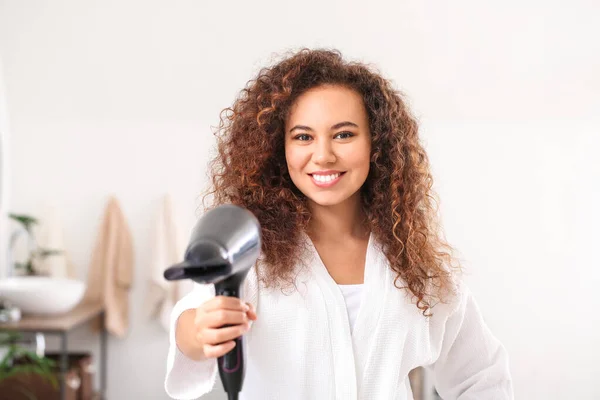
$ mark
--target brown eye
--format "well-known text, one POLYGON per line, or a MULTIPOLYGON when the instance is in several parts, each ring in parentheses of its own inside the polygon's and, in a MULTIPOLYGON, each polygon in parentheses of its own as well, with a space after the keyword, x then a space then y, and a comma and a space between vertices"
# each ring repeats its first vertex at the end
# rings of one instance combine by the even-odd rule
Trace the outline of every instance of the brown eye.
POLYGON ((305 134, 299 134, 294 137, 294 139, 301 141, 307 141, 311 139, 309 135, 305 134))
POLYGON ((347 139, 352 137, 355 136, 352 132, 344 131, 346 132, 341 132, 336 134, 334 138, 347 139))

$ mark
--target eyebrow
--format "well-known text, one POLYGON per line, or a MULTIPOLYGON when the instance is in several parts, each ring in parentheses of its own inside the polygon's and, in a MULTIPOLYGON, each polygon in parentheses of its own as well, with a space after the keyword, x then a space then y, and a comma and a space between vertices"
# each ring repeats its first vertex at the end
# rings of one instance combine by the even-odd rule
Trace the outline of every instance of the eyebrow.
MULTIPOLYGON (((343 127, 353 127, 358 128, 358 125, 352 122, 348 121, 345 121, 334 124, 330 129, 333 130, 339 129, 343 127)), ((297 125, 290 129, 290 133, 294 131, 295 130, 300 130, 313 131, 313 129, 307 126, 303 125, 297 125)))

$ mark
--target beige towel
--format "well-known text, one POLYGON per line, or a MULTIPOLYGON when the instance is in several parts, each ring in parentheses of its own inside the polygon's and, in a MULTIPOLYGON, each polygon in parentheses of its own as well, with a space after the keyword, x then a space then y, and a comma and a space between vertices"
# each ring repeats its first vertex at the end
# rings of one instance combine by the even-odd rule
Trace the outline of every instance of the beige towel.
MULTIPOLYGON (((109 333, 122 338, 127 334, 129 319, 129 291, 132 283, 134 262, 132 235, 116 198, 111 197, 108 202, 92 256, 88 274, 88 285, 84 298, 85 302, 103 303, 105 307, 104 325, 109 333)), ((96 323, 95 328, 99 328, 96 323)))
POLYGON ((165 280, 163 274, 165 269, 174 264, 183 261, 185 246, 181 229, 176 221, 172 199, 170 195, 165 195, 158 210, 152 246, 151 276, 146 301, 146 312, 152 319, 156 319, 167 332, 170 328, 170 320, 172 309, 179 299, 189 292, 192 282, 169 282, 165 280))

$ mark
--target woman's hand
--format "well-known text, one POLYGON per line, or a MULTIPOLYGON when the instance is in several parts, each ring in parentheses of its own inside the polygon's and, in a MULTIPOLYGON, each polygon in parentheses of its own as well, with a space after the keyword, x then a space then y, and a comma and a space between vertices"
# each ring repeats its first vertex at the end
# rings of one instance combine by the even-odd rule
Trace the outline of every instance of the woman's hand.
POLYGON ((176 341, 179 348, 185 355, 194 360, 201 360, 205 358, 217 358, 231 351, 235 346, 235 339, 247 332, 250 327, 250 321, 256 320, 257 316, 252 306, 235 297, 223 296, 216 296, 195 309, 186 310, 179 318, 176 330, 176 341))

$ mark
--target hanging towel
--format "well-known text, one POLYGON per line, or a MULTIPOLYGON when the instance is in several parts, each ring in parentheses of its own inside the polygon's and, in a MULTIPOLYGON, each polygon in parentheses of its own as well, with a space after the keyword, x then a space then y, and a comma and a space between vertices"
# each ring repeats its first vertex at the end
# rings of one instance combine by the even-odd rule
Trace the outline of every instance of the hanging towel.
POLYGON ((184 244, 180 228, 176 222, 172 197, 168 194, 163 197, 157 214, 152 245, 151 277, 146 301, 147 313, 152 319, 156 319, 167 332, 170 327, 170 318, 173 307, 192 288, 190 282, 175 281, 171 282, 164 280, 163 271, 170 266, 183 260, 184 254, 184 244))
MULTIPOLYGON (((84 298, 86 302, 102 303, 105 307, 104 322, 106 328, 109 333, 121 338, 127 334, 129 320, 129 291, 132 284, 134 261, 132 238, 129 228, 116 198, 112 197, 108 201, 92 255, 88 273, 87 288, 84 298)), ((99 328, 96 323, 95 328, 99 328)))
POLYGON ((39 247, 43 249, 60 251, 60 253, 47 256, 36 262, 35 269, 44 275, 56 278, 75 278, 75 271, 69 255, 65 247, 62 223, 62 219, 57 207, 48 204, 44 207, 39 220, 39 224, 35 230, 35 236, 39 247))

